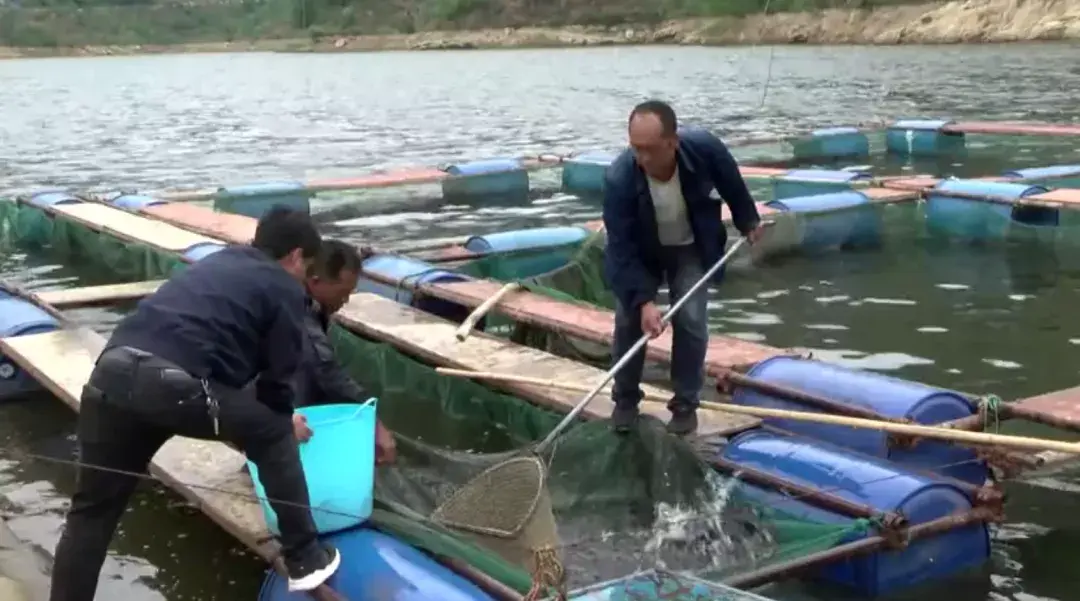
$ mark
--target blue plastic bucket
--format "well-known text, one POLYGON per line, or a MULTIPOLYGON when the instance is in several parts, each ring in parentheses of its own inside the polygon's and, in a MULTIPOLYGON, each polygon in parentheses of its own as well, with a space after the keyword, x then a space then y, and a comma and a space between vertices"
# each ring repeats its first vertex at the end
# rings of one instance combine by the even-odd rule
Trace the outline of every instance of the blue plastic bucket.
MULTIPOLYGON (((305 473, 315 525, 320 535, 352 528, 365 522, 369 518, 373 508, 376 418, 376 398, 371 398, 364 405, 350 404, 317 405, 298 409, 307 419, 314 435, 300 447, 300 454, 305 473)), ((248 461, 256 494, 260 500, 268 528, 274 535, 279 535, 277 517, 270 505, 254 464, 248 461)))

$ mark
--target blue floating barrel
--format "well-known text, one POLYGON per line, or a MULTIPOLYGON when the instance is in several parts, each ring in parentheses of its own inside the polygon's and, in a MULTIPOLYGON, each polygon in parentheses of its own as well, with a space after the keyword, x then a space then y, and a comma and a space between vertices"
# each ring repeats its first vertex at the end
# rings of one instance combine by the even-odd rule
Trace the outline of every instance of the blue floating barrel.
POLYGON ((576 251, 578 244, 592 233, 589 229, 577 226, 536 228, 470 237, 464 247, 469 251, 482 254, 506 253, 501 264, 498 277, 508 279, 526 278, 550 272, 566 265, 576 251))
POLYGON ((870 151, 869 141, 865 133, 854 127, 833 127, 813 131, 808 137, 804 137, 795 142, 793 150, 794 158, 800 160, 826 158, 843 158, 868 156, 870 151))
MULTIPOLYGON (((337 533, 323 538, 341 553, 342 563, 330 582, 331 586, 350 601, 383 601, 392 599, 406 601, 436 600, 441 601, 492 601, 492 598, 475 585, 437 562, 425 553, 383 533, 365 527, 337 533)), ((303 593, 289 593, 286 580, 271 569, 267 574, 258 597, 258 601, 291 601, 307 598, 303 593)))
POLYGON ((871 177, 869 173, 853 171, 825 170, 792 170, 773 180, 773 199, 780 200, 788 198, 833 193, 851 189, 860 183, 869 181, 871 177))
MULTIPOLYGON (((846 451, 838 447, 756 430, 737 436, 723 451, 724 458, 739 465, 765 472, 797 484, 830 493, 882 513, 897 512, 905 516, 910 524, 918 524, 972 509, 970 499, 958 487, 906 471, 885 461, 846 451)), ((933 579, 951 575, 982 564, 989 558, 990 548, 989 532, 985 524, 977 523, 913 541, 905 549, 884 551, 835 563, 820 569, 817 575, 821 579, 848 587, 867 597, 877 597, 933 579)), ((831 512, 783 494, 749 485, 741 485, 736 492, 794 518, 836 525, 855 524, 850 517, 831 512)), ((852 532, 840 544, 861 539, 874 533, 852 532)))
POLYGON ((603 191, 603 186, 606 170, 616 158, 614 154, 601 152, 588 152, 569 158, 563 162, 562 173, 562 189, 569 193, 586 193, 597 194, 603 191))
POLYGON ((1059 216, 1057 209, 1047 207, 1021 206, 1006 204, 1025 197, 1046 192, 1048 188, 1028 184, 971 180, 950 179, 940 182, 927 194, 925 210, 928 228, 932 232, 974 240, 983 240, 1001 238, 1007 234, 1012 221, 1032 226, 1056 226, 1059 216), (998 200, 975 200, 972 196, 992 197, 998 200))
POLYGON ((529 173, 520 159, 492 159, 451 165, 446 172, 451 176, 442 180, 443 199, 468 201, 473 198, 495 196, 515 198, 526 198, 529 191, 529 173))
POLYGON ((531 249, 560 246, 580 242, 590 235, 591 231, 586 228, 577 226, 533 228, 470 237, 465 244, 465 249, 471 252, 480 253, 491 253, 510 252, 531 249))
POLYGON ((32 194, 27 201, 30 205, 43 208, 53 207, 58 205, 79 203, 83 201, 64 191, 51 191, 43 191, 32 194))
MULTIPOLYGON (((0 291, 0 338, 14 337, 52 331, 59 328, 57 321, 45 311, 25 300, 0 291)), ((13 360, 0 355, 0 401, 39 389, 37 382, 20 368, 13 360)))
MULTIPOLYGON (((922 424, 935 424, 971 416, 975 411, 968 399, 957 393, 872 372, 851 369, 823 362, 778 356, 757 364, 746 374, 761 381, 802 391, 846 405, 872 410, 886 417, 910 420, 922 424)), ((925 439, 913 448, 890 448, 887 433, 866 429, 769 418, 767 422, 780 429, 821 440, 832 441, 844 447, 921 470, 934 471, 982 486, 987 477, 987 470, 971 449, 925 439)), ((813 407, 762 393, 747 387, 739 387, 733 396, 733 402, 745 405, 800 411, 821 411, 813 407)))
POLYGON ((286 181, 244 185, 220 189, 214 195, 214 210, 242 215, 258 219, 275 205, 284 205, 306 213, 310 211, 310 201, 314 194, 306 188, 304 183, 297 181, 286 181))
POLYGON ((801 246, 804 250, 817 251, 831 248, 872 244, 879 240, 881 227, 881 214, 865 194, 855 191, 829 193, 770 201, 766 206, 777 210, 797 213, 801 224, 801 246))
POLYGON ((185 261, 193 263, 201 260, 206 257, 211 255, 225 248, 226 244, 211 242, 200 242, 195 244, 183 251, 182 257, 185 261))
POLYGON ((162 204, 166 204, 166 201, 143 195, 122 195, 112 200, 111 204, 116 207, 128 211, 135 212, 139 212, 148 207, 162 204))
POLYGON ((896 121, 886 130, 886 147, 888 152, 904 156, 942 156, 956 153, 965 149, 965 138, 963 133, 947 131, 946 127, 954 122, 947 120, 919 120, 909 119, 896 121))
MULTIPOLYGON (((428 263, 404 256, 387 254, 372 256, 364 261, 356 291, 372 293, 421 310, 454 322, 460 323, 472 310, 463 305, 422 294, 414 294, 413 290, 416 286, 427 284, 461 282, 470 280, 467 276, 435 267, 428 263)), ((482 330, 484 325, 483 320, 476 328, 482 330)))
POLYGON ((1008 178, 1034 184, 1043 184, 1057 188, 1080 188, 1080 165, 1058 165, 1045 167, 1029 168, 1007 171, 1003 175, 1008 178))

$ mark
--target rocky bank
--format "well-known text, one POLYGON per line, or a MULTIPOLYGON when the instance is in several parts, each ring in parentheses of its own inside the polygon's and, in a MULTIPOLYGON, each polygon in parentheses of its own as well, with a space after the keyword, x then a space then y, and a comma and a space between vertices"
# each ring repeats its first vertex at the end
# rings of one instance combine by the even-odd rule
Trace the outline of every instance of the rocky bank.
POLYGON ((985 43, 1080 40, 1080 0, 967 0, 954 2, 861 9, 838 9, 815 12, 767 14, 738 18, 705 18, 677 20, 648 25, 627 24, 613 27, 511 28, 461 31, 432 31, 413 34, 327 37, 316 39, 295 39, 187 44, 179 46, 102 46, 63 48, 0 48, 0 58, 67 55, 90 56, 187 52, 338 52, 395 50, 483 49, 655 44, 690 45, 812 44, 871 44, 876 45, 985 43))

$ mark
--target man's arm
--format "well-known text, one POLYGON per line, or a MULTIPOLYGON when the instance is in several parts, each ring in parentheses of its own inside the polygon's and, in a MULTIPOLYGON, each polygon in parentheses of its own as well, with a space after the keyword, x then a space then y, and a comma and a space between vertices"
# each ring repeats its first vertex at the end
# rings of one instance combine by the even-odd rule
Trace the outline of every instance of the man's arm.
POLYGON ((306 400, 312 403, 363 403, 371 396, 348 375, 336 359, 329 337, 320 325, 309 318, 307 326, 307 333, 314 348, 314 377, 318 387, 318 394, 320 398, 306 400))
POLYGON ((702 131, 700 141, 704 145, 709 161, 709 171, 714 187, 728 206, 736 229, 745 236, 759 224, 760 219, 756 206, 735 159, 724 143, 712 133, 702 131))
POLYGON ((645 303, 655 301, 659 285, 644 266, 639 256, 639 247, 635 235, 634 221, 637 217, 636 199, 630 185, 619 172, 619 160, 605 173, 603 212, 603 219, 607 235, 605 254, 609 283, 616 297, 625 308, 633 310, 645 303))
POLYGON ((278 413, 292 414, 295 407, 295 395, 294 380, 302 361, 303 347, 304 297, 302 291, 298 288, 286 292, 283 299, 279 295, 266 304, 271 312, 268 327, 262 338, 263 369, 255 381, 256 398, 278 413))

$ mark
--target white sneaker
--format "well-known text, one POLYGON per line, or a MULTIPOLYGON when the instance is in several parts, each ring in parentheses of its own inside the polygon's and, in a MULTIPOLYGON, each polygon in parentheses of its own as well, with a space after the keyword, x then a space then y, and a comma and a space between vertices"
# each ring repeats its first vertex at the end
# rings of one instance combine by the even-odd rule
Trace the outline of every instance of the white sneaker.
POLYGON ((289 570, 288 587, 289 592, 303 592, 313 590, 327 581, 339 568, 341 561, 341 556, 338 550, 332 547, 326 547, 321 557, 301 565, 290 565, 287 561, 287 566, 289 570))

